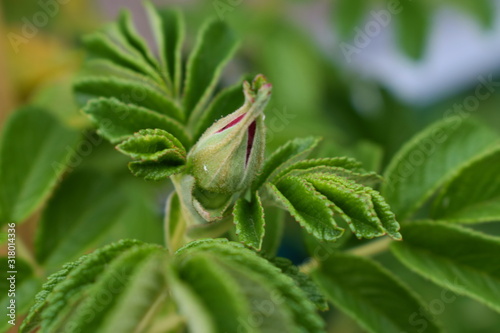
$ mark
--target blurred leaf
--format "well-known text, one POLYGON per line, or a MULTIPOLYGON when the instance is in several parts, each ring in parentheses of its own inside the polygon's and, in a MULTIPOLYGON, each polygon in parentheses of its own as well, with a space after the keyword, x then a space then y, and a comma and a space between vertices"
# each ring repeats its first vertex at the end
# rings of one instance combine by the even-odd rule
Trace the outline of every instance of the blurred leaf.
POLYGON ((394 16, 398 25, 396 30, 398 43, 402 50, 411 58, 417 60, 422 58, 425 52, 431 23, 431 13, 426 2, 424 1, 405 1, 402 5, 402 10, 394 16))
POLYGON ((19 258, 14 259, 14 266, 10 268, 10 264, 12 264, 7 257, 0 257, 0 266, 2 269, 0 277, 3 282, 0 288, 0 304, 2 311, 0 312, 3 319, 1 324, 0 322, 0 332, 6 332, 12 327, 9 323, 13 318, 8 315, 12 312, 8 307, 11 306, 11 300, 15 300, 13 316, 18 319, 24 315, 28 311, 33 299, 41 285, 39 278, 34 276, 34 272, 27 262, 19 258), (15 280, 9 280, 9 278, 14 274, 15 280), (12 291, 11 289, 12 283, 16 286, 12 291), (15 270, 15 274, 8 273, 15 270))
POLYGON ((99 127, 99 132, 106 138, 113 143, 118 143, 142 129, 163 129, 176 137, 185 147, 189 147, 190 139, 188 135, 181 124, 173 119, 145 108, 123 103, 114 98, 99 98, 89 102, 82 110, 88 114, 99 127))
MULTIPOLYGON (((164 257, 160 254, 150 255, 151 249, 135 253, 128 268, 132 271, 128 280, 124 282, 125 268, 122 262, 113 263, 110 268, 117 267, 118 271, 106 273, 102 278, 102 283, 92 288, 94 292, 94 304, 88 303, 88 310, 95 312, 95 308, 102 305, 102 293, 106 291, 109 286, 123 285, 123 289, 120 295, 115 295, 119 292, 113 287, 112 291, 116 299, 114 307, 109 301, 106 307, 111 307, 110 311, 102 311, 98 315, 102 318, 100 323, 95 323, 96 331, 103 332, 127 332, 131 333, 145 331, 153 319, 157 316, 168 296, 168 292, 165 272, 167 268, 164 257), (145 260, 140 257, 147 255, 145 260)), ((88 322, 89 313, 85 313, 80 316, 83 320, 82 324, 86 331, 93 331, 88 322)))
POLYGON ((494 221, 500 221, 500 175, 499 171, 500 161, 500 149, 497 147, 469 164, 460 170, 445 186, 436 200, 431 215, 433 219, 437 219, 455 223, 472 223, 494 221))
POLYGON ((201 111, 203 107, 212 93, 224 67, 234 53, 238 44, 237 40, 233 34, 228 28, 224 22, 213 20, 204 25, 198 36, 196 44, 188 60, 186 71, 186 77, 184 89, 183 103, 188 120, 191 114, 196 114, 201 111))
POLYGON ((73 260, 84 253, 101 236, 115 223, 119 223, 123 210, 126 206, 126 198, 119 185, 119 180, 115 177, 91 171, 78 171, 71 174, 62 184, 50 200, 42 215, 37 235, 36 257, 38 261, 48 267, 50 271, 68 261, 73 260))
POLYGON ((49 195, 67 167, 72 163, 71 158, 76 152, 75 150, 80 137, 79 133, 63 126, 52 116, 41 109, 34 107, 25 107, 14 112, 5 125, 2 134, 0 150, 0 208, 0 225, 10 222, 20 222, 27 218, 45 199, 49 195))
POLYGON ((272 180, 273 176, 276 176, 277 171, 281 168, 302 158, 304 158, 316 147, 320 140, 319 138, 311 137, 306 138, 298 138, 291 140, 271 154, 266 160, 260 174, 257 176, 252 185, 252 189, 256 190, 262 186, 266 182, 272 180))
POLYGON ((452 116, 430 126, 404 145, 392 160, 385 172, 384 176, 386 180, 382 185, 381 193, 386 199, 400 220, 406 220, 441 186, 475 158, 481 155, 495 145, 498 139, 497 135, 488 128, 474 121, 464 120, 457 116, 452 116))
POLYGON ((292 278, 299 287, 307 294, 309 299, 315 304, 318 310, 324 311, 328 310, 328 305, 325 297, 322 292, 311 278, 310 276, 304 273, 300 272, 299 268, 292 263, 289 259, 279 257, 269 260, 276 266, 281 269, 282 273, 292 278))
POLYGON ((238 235, 238 239, 245 244, 259 251, 261 249, 265 232, 265 226, 264 211, 261 200, 257 192, 253 192, 249 201, 244 198, 243 197, 237 200, 233 210, 233 216, 236 227, 236 234, 238 235))
POLYGON ((485 28, 490 29, 494 26, 495 20, 495 9, 494 2, 490 0, 478 0, 474 1, 460 0, 453 0, 448 2, 449 4, 457 7, 467 14, 472 16, 485 28))
POLYGON ((411 292, 409 288, 397 279, 393 274, 371 260, 341 253, 336 251, 325 261, 321 262, 319 268, 312 272, 312 276, 326 294, 330 301, 354 319, 366 331, 374 333, 398 333, 402 332, 415 333, 421 333, 421 327, 415 325, 413 319, 419 314, 424 315, 427 323, 425 332, 442 332, 431 320, 431 315, 425 310, 421 301, 411 292))
MULTIPOLYGON (((263 325, 259 327, 262 332, 285 332, 294 331, 290 328, 275 327, 279 325, 290 325, 286 323, 289 311, 298 331, 311 332, 324 332, 324 323, 315 310, 315 305, 309 300, 307 296, 295 283, 293 279, 281 273, 279 269, 266 260, 258 256, 252 251, 240 244, 221 239, 213 240, 194 241, 178 251, 179 260, 183 262, 189 258, 198 257, 211 258, 212 262, 223 268, 215 271, 234 275, 231 279, 225 280, 228 287, 234 290, 243 289, 240 294, 246 295, 247 300, 239 306, 250 302, 252 313, 263 315, 263 325), (255 304, 265 304, 274 306, 275 311, 269 316, 265 316, 270 312, 255 304), (281 322, 272 322, 278 320, 280 316, 281 322)), ((210 289, 195 285, 195 283, 204 284, 199 278, 193 284, 193 286, 207 293, 210 289)), ((205 273, 195 274, 186 269, 186 274, 191 274, 191 282, 205 273)), ((239 324, 244 325, 252 324, 252 322, 244 320, 239 324)), ((231 316, 223 315, 218 317, 233 320, 231 316)), ((218 302, 209 303, 212 307, 218 302)))
POLYGON ((372 4, 371 0, 338 0, 335 4, 333 13, 334 21, 336 24, 337 29, 341 38, 345 39, 349 39, 353 37, 356 33, 355 29, 358 28, 362 24, 365 17, 372 4))
POLYGON ((403 242, 392 244, 391 249, 398 259, 410 269, 420 274, 441 286, 455 292, 469 296, 487 305, 500 313, 500 258, 498 254, 500 250, 500 238, 489 236, 460 227, 436 222, 415 222, 404 226, 403 233, 405 238, 403 242))

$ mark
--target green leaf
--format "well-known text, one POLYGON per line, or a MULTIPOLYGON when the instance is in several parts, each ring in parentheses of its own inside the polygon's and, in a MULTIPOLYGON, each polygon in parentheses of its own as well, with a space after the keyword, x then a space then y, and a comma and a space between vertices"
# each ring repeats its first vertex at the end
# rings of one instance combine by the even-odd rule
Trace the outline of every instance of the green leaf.
POLYGON ((333 218, 333 214, 330 208, 331 203, 325 197, 315 190, 313 186, 305 180, 294 176, 285 178, 275 185, 269 183, 269 187, 276 198, 282 204, 307 232, 322 240, 335 240, 342 236, 344 229, 337 226, 333 218))
POLYGON ((349 39, 353 37, 356 33, 355 29, 359 27, 363 22, 365 16, 370 8, 371 2, 370 0, 340 0, 335 3, 334 10, 333 14, 337 29, 341 38, 345 39, 349 39))
MULTIPOLYGON (((58 313, 54 321, 42 323, 42 332, 55 332, 59 331, 80 332, 96 332, 101 331, 103 322, 118 303, 119 299, 125 294, 131 283, 133 278, 136 274, 146 275, 143 265, 153 255, 160 252, 160 248, 155 246, 144 245, 132 248, 124 253, 108 264, 106 268, 97 278, 92 284, 88 284, 84 289, 79 288, 77 303, 69 305, 62 313, 58 313)), ((127 313, 129 320, 133 316, 137 316, 137 313, 127 313)))
POLYGON ((105 247, 81 258, 75 262, 64 265, 62 270, 51 275, 35 298, 35 303, 20 328, 21 333, 32 332, 41 326, 45 328, 52 323, 65 307, 70 300, 81 290, 93 282, 107 267, 109 263, 124 252, 133 247, 140 246, 141 243, 137 241, 123 240, 105 247))
MULTIPOLYGON (((315 305, 308 299, 306 294, 298 287, 292 278, 281 273, 279 269, 266 260, 258 256, 252 251, 240 244, 221 239, 207 239, 189 243, 178 251, 179 260, 185 260, 184 258, 191 256, 195 253, 199 253, 205 255, 212 255, 213 259, 225 263, 226 267, 233 267, 234 270, 254 279, 259 280, 258 284, 274 289, 274 297, 269 300, 277 307, 282 306, 286 306, 293 315, 296 326, 300 331, 309 332, 324 332, 324 323, 315 311, 315 305)), ((264 332, 276 332, 275 330, 267 331, 263 329, 264 332)), ((240 279, 235 280, 238 283, 240 279)))
POLYGON ((396 30, 397 34, 397 40, 402 50, 411 58, 417 60, 422 58, 425 52, 428 37, 431 24, 430 17, 431 17, 427 2, 421 1, 406 1, 403 6, 403 9, 394 17, 397 21, 398 27, 396 30))
POLYGON ((252 247, 258 251, 261 249, 265 232, 265 226, 264 211, 258 192, 253 192, 249 201, 242 197, 236 203, 233 210, 233 216, 236 227, 236 234, 238 235, 238 239, 245 244, 252 247))
POLYGON ((486 152, 498 142, 498 136, 488 128, 474 121, 468 121, 456 116, 450 116, 426 129, 416 136, 399 151, 388 166, 384 175, 385 181, 382 185, 381 192, 400 221, 410 218, 413 213, 420 208, 435 191, 464 167, 472 160, 486 152))
POLYGON ((169 270, 167 273, 168 282, 172 295, 172 297, 175 301, 180 313, 186 318, 186 324, 190 332, 195 333, 216 333, 216 327, 212 316, 210 316, 210 312, 202 302, 202 301, 189 286, 189 285, 181 281, 177 275, 169 270))
POLYGON ((128 285, 118 300, 116 305, 107 316, 100 328, 100 332, 142 332, 149 325, 151 320, 157 316, 168 296, 167 284, 165 271, 166 269, 165 258, 160 255, 153 255, 144 262, 131 278, 128 285))
POLYGON ((290 260, 286 258, 276 257, 270 261, 276 266, 281 269, 282 272, 294 280, 297 286, 298 286, 306 293, 308 297, 316 306, 318 310, 324 311, 328 310, 328 305, 325 297, 322 292, 314 282, 311 277, 301 272, 298 267, 294 265, 290 260))
POLYGON ((160 59, 163 70, 170 79, 174 86, 174 91, 176 96, 180 96, 181 80, 181 76, 182 46, 184 38, 184 20, 180 11, 174 10, 157 10, 148 0, 145 5, 151 26, 152 31, 157 45, 160 59))
POLYGON ((489 236, 460 227, 436 222, 415 222, 405 226, 403 230, 404 242, 393 244, 391 248, 396 257, 409 268, 438 284, 455 292, 469 296, 487 305, 500 313, 500 258, 498 254, 500 250, 500 238, 489 236))
POLYGON ((180 201, 178 194, 174 190, 170 195, 167 201, 165 221, 166 243, 167 247, 172 253, 179 249, 185 242, 186 222, 182 214, 182 209, 180 201))
MULTIPOLYGON (((106 32, 97 32, 84 36, 83 41, 87 50, 92 58, 105 59, 110 61, 120 66, 151 78, 158 83, 161 84, 162 80, 155 69, 151 67, 149 63, 143 59, 141 55, 136 51, 128 48, 125 38, 114 24, 109 26, 106 32)), ((167 88, 164 86, 165 92, 168 92, 167 88)))
POLYGON ((6 332, 12 327, 9 323, 13 318, 9 316, 10 312, 11 300, 15 300, 14 317, 18 319, 28 311, 33 299, 41 285, 40 279, 36 277, 31 267, 23 260, 19 258, 14 259, 14 261, 9 261, 9 257, 0 257, 0 266, 2 269, 0 277, 3 282, 0 288, 0 301, 1 309, 0 313, 3 319, 3 320, 0 324, 0 331, 6 332), (15 287, 13 292, 11 289, 12 282, 14 282, 15 287), (7 280, 13 276, 14 276, 15 280, 7 280), (10 268, 10 264, 14 265, 12 269, 10 268), (10 271, 15 271, 14 275, 10 271))
POLYGON ((421 301, 411 292, 409 288, 397 279, 393 274, 371 260, 334 251, 312 274, 313 278, 325 293, 330 301, 340 309, 345 312, 367 331, 374 333, 398 333, 402 332, 415 333, 421 332, 421 326, 415 325, 415 320, 423 317, 422 310, 427 324, 425 333, 442 332, 430 319, 431 315, 425 310, 421 301))
POLYGON ((270 156, 266 160, 261 172, 257 177, 252 185, 252 189, 257 190, 267 181, 272 181, 273 178, 279 170, 279 169, 300 159, 305 157, 316 147, 320 140, 320 138, 310 137, 305 138, 298 138, 291 140, 277 150, 270 156))
POLYGON ((49 202, 42 215, 36 238, 36 253, 37 261, 48 267, 49 271, 59 267, 65 262, 76 259, 115 223, 119 222, 122 210, 126 207, 126 198, 120 188, 118 178, 92 171, 79 171, 73 173, 63 182, 49 202))
POLYGON ((184 165, 172 165, 170 159, 167 159, 165 162, 161 160, 157 161, 138 161, 130 162, 128 166, 131 172, 136 176, 144 179, 150 181, 158 181, 163 180, 171 176, 182 172, 185 167, 184 165))
POLYGON ((334 212, 338 214, 346 221, 353 232, 359 238, 371 238, 383 236, 387 233, 392 237, 399 240, 401 236, 398 231, 400 226, 395 220, 395 218, 385 200, 375 191, 369 188, 362 186, 351 181, 344 180, 334 176, 327 175, 319 176, 311 176, 306 178, 314 187, 317 191, 323 195, 331 202, 334 212))
POLYGON ((243 295, 238 292, 240 288, 237 282, 233 279, 212 260, 201 254, 196 256, 189 256, 176 266, 181 280, 188 284, 203 304, 204 308, 208 310, 217 328, 216 332, 237 332, 241 330, 240 325, 239 318, 245 318, 250 312, 246 301, 243 295))
POLYGON ((434 219, 443 220, 454 223, 473 223, 493 221, 500 221, 500 175, 498 166, 500 165, 500 148, 497 147, 479 158, 473 161, 465 167, 446 184, 439 196, 435 201, 431 216, 434 219))
POLYGON ((183 128, 183 125, 173 119, 142 107, 137 106, 121 102, 114 98, 101 98, 90 101, 82 110, 89 115, 98 126, 100 134, 113 143, 118 143, 142 129, 162 129, 168 132, 174 136, 186 147, 190 147, 190 138, 183 128))
MULTIPOLYGON (((154 69, 159 69, 159 65, 157 61, 151 52, 146 42, 139 34, 135 28, 131 13, 127 10, 121 10, 117 23, 118 28, 121 33, 129 46, 138 52, 147 63, 154 69)), ((167 78, 167 84, 169 83, 167 78)))
POLYGON ((237 40, 233 34, 223 21, 213 20, 208 22, 204 26, 199 33, 197 41, 193 51, 190 56, 187 64, 185 85, 184 89, 183 104, 187 114, 187 119, 192 114, 197 114, 199 109, 203 108, 212 93, 224 67, 234 53, 238 44, 237 40))
POLYGON ((196 124, 194 137, 196 141, 204 132, 208 128, 217 120, 235 111, 244 104, 244 95, 242 92, 242 83, 239 83, 232 86, 228 87, 221 91, 215 96, 207 107, 199 114, 199 119, 195 119, 196 115, 192 116, 194 124, 196 124))
POLYGON ((0 212, 0 225, 10 222, 21 222, 37 209, 51 192, 67 167, 75 167, 72 157, 76 152, 76 147, 80 137, 79 133, 63 126, 52 116, 40 109, 33 107, 24 107, 14 112, 5 125, 2 134, 0 146, 0 212))
POLYGON ((170 99, 156 89, 142 81, 112 77, 107 77, 92 76, 82 78, 76 81, 74 85, 77 100, 82 107, 90 100, 100 97, 114 97, 125 103, 144 107, 151 110, 175 119, 179 121, 183 121, 183 114, 179 107, 170 99))
POLYGON ((119 151, 135 159, 146 161, 157 161, 167 158, 173 162, 173 164, 185 163, 186 154, 185 150, 181 143, 173 136, 169 133, 160 129, 144 129, 146 130, 141 130, 121 143, 116 147, 119 151))

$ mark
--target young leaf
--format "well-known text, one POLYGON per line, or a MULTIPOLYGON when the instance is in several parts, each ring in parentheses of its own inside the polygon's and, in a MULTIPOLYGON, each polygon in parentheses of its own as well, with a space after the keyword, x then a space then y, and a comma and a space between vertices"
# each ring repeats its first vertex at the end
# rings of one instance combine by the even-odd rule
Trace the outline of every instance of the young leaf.
MULTIPOLYGON (((158 62, 152 54, 145 40, 140 36, 136 30, 133 22, 131 13, 127 10, 121 10, 117 23, 118 28, 121 33, 129 46, 138 52, 147 63, 154 69, 159 69, 158 62)), ((170 83, 166 77, 167 81, 167 86, 170 83)))
POLYGON ((131 172, 137 177, 143 178, 149 181, 158 181, 163 180, 173 175, 180 173, 185 168, 184 164, 180 165, 173 165, 171 159, 167 158, 166 160, 152 161, 134 161, 129 163, 128 166, 131 172))
POLYGON ((403 232, 405 238, 404 242, 392 244, 391 248, 396 257, 409 268, 438 284, 455 292, 469 296, 487 305, 500 313, 500 258, 498 254, 500 250, 500 238, 488 236, 456 226, 434 222, 415 222, 405 226, 403 232))
POLYGON ((190 147, 190 138, 183 128, 183 125, 173 119, 142 107, 123 103, 114 98, 101 98, 90 101, 82 110, 88 114, 99 127, 99 132, 106 138, 113 143, 118 143, 142 129, 162 129, 168 132, 174 136, 186 147, 190 147))
POLYGON ((144 107, 151 110, 175 119, 179 121, 183 121, 183 114, 179 107, 170 99, 156 89, 145 83, 140 81, 113 77, 86 76, 75 82, 74 87, 77 100, 82 107, 90 100, 101 97, 115 98, 125 103, 130 103, 135 105, 144 107))
POLYGON ((181 74, 182 46, 184 38, 184 20, 182 14, 176 10, 157 10, 150 1, 145 2, 146 11, 148 15, 152 30, 158 49, 159 56, 163 71, 173 84, 175 96, 180 96, 181 74))
POLYGON ((157 161, 166 157, 167 157, 177 164, 183 164, 185 161, 186 153, 182 144, 171 134, 161 129, 144 129, 146 130, 141 130, 121 143, 116 147, 119 151, 135 159, 147 161, 157 161))
POLYGON ((335 240, 342 236, 344 229, 337 226, 333 218, 332 210, 330 208, 331 203, 325 197, 315 190, 313 186, 305 180, 297 177, 286 177, 277 184, 268 184, 271 191, 280 203, 282 203, 299 224, 316 237, 322 240, 335 240))
POLYGON ((272 155, 267 158, 261 172, 252 184, 252 189, 257 190, 267 181, 272 181, 274 175, 275 177, 277 172, 281 168, 300 159, 305 157, 316 147, 320 140, 320 138, 310 137, 305 138, 297 138, 288 142, 275 151, 272 155))
POLYGON ((253 192, 251 196, 251 200, 249 201, 242 197, 236 203, 233 210, 233 216, 236 227, 236 233, 240 241, 247 245, 252 247, 258 251, 261 249, 265 231, 265 226, 264 211, 258 192, 253 192))
POLYGON ((498 136, 488 128, 474 121, 467 121, 457 116, 451 116, 431 126, 416 136, 399 151, 388 166, 384 175, 386 181, 382 184, 381 193, 387 200, 399 220, 408 219, 435 191, 472 160, 481 155, 497 144, 498 136))
POLYGON ((499 171, 500 159, 500 149, 496 148, 472 162, 464 168, 447 183, 436 200, 431 215, 433 219, 444 220, 448 222, 459 223, 472 223, 494 221, 500 221, 500 175, 499 171))
POLYGON ((187 64, 185 85, 184 90, 183 103, 188 120, 190 115, 198 113, 197 110, 203 107, 212 93, 225 65, 234 53, 238 44, 237 40, 233 34, 228 28, 224 22, 214 20, 209 22, 203 27, 198 36, 196 44, 187 64))
MULTIPOLYGON (((159 84, 162 84, 162 79, 155 69, 151 67, 149 63, 142 58, 135 50, 128 49, 124 44, 124 37, 118 30, 116 26, 110 26, 107 32, 99 32, 93 33, 84 37, 83 41, 87 50, 92 58, 102 59, 106 59, 120 66, 151 78, 159 84), (119 42, 121 40, 121 45, 119 42)), ((169 93, 168 89, 164 86, 165 93, 169 93)))
POLYGON ((31 214, 44 200, 48 196, 67 167, 73 163, 72 157, 76 154, 76 150, 80 137, 79 133, 63 126, 52 116, 41 109, 33 107, 25 107, 14 112, 3 129, 0 147, 0 225, 10 222, 21 222, 31 214))
POLYGON ((421 327, 414 324, 416 319, 425 318, 427 325, 425 332, 432 333, 442 332, 437 325, 430 320, 431 316, 424 308, 420 300, 411 292, 409 288, 397 279, 394 275, 371 260, 334 251, 317 269, 312 272, 312 276, 331 302, 354 319, 361 326, 367 331, 373 333, 398 333, 402 332, 415 333, 421 332, 421 327))

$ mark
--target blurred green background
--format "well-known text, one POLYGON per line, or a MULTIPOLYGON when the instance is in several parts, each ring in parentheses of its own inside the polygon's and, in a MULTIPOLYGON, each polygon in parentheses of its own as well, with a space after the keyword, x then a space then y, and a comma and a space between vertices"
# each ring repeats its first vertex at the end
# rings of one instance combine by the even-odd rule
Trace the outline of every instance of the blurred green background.
MULTIPOLYGON (((363 161, 367 169, 381 171, 400 146, 415 133, 432 122, 455 113, 481 118, 500 132, 500 1, 494 0, 400 0, 294 0, 261 0, 153 1, 159 5, 180 7, 185 11, 188 33, 188 46, 192 45, 195 32, 206 18, 213 17, 226 21, 242 39, 241 49, 224 74, 221 86, 233 84, 244 74, 264 73, 274 85, 274 95, 266 117, 269 134, 269 151, 293 137, 321 135, 324 139, 319 155, 349 155, 363 161)), ((89 124, 73 102, 71 83, 84 58, 80 36, 115 18, 122 7, 132 10, 139 30, 146 36, 150 35, 141 2, 133 0, 2 0, 0 11, 0 73, 0 127, 8 113, 22 104, 29 103, 45 107, 71 126, 86 128, 89 124)), ((499 315, 463 295, 437 309, 442 290, 405 269, 388 254, 376 258, 407 280, 432 308, 448 332, 465 333, 496 333, 500 331, 499 315)), ((131 209, 129 220, 150 211, 150 232, 127 223, 119 227, 110 227, 109 237, 97 243, 105 243, 131 234, 148 241, 158 241, 162 206, 168 188, 163 185, 138 184, 128 172, 125 160, 106 145, 101 145, 80 168, 105 170, 128 180, 125 186, 152 194, 157 200, 152 203, 144 202, 131 209)), ((298 262, 304 259, 303 249, 297 245, 302 237, 295 224, 288 224, 289 241, 281 251, 298 262)), ((328 313, 331 331, 347 333, 362 332, 350 319, 333 310, 328 313)), ((500 229, 490 224, 475 227, 500 236, 500 229)), ((21 230, 31 244, 33 224, 28 224, 21 230)))

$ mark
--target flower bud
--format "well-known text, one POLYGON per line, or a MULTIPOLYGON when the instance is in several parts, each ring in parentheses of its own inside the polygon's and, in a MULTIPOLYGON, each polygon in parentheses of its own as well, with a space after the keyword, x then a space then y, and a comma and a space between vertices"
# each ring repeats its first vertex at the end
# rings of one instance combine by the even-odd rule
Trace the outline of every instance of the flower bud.
POLYGON ((217 121, 205 131, 188 155, 188 165, 197 185, 204 190, 219 193, 235 193, 248 187, 262 167, 265 147, 265 130, 263 112, 270 98, 272 86, 263 75, 257 75, 251 84, 245 81, 243 85, 243 90, 245 97, 245 104, 233 113, 217 121))

